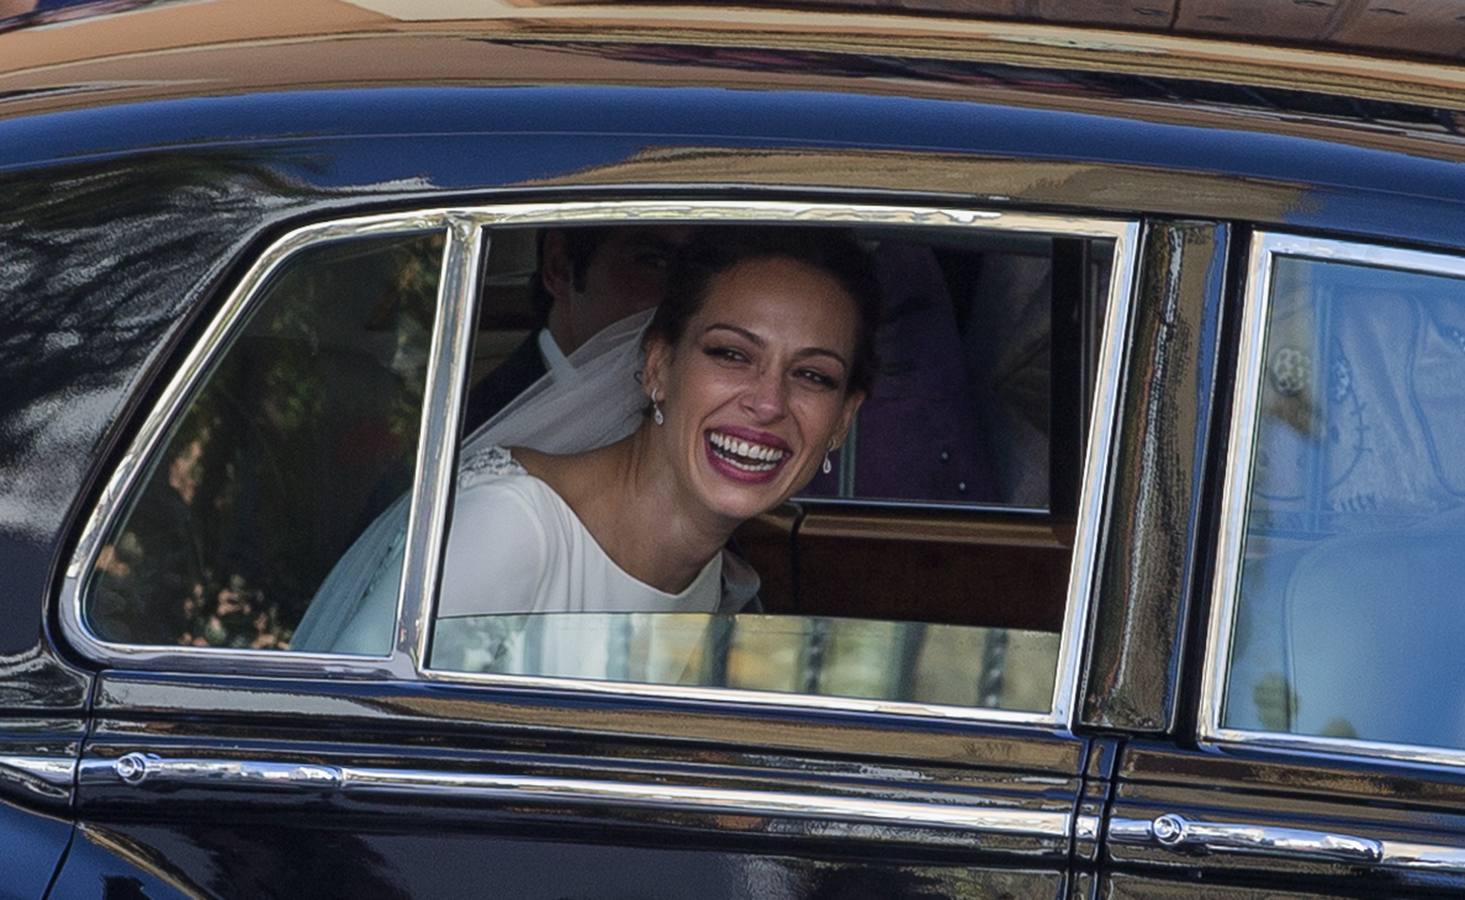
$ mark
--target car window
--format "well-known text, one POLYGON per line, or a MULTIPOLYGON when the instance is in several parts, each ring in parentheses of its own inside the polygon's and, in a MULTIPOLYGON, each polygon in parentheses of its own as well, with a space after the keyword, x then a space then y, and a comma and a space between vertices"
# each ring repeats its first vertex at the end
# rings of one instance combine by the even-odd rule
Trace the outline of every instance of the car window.
MULTIPOLYGON (((996 714, 1008 721, 1066 722, 1097 541, 1137 229, 1130 224, 1022 214, 764 203, 709 206, 614 200, 564 211, 554 204, 387 215, 307 226, 285 236, 248 272, 168 385, 108 487, 68 577, 62 623, 88 653, 206 667, 216 658, 298 673, 315 664, 300 653, 378 657, 332 664, 367 675, 431 669, 433 678, 501 679, 738 699, 876 709, 996 714), (599 422, 645 423, 662 409, 636 386, 649 370, 641 337, 682 249, 699 234, 715 247, 738 231, 787 248, 837 238, 860 293, 871 344, 885 358, 868 387, 874 410, 856 421, 839 380, 856 379, 857 335, 799 346, 781 383, 802 403, 831 411, 826 481, 774 508, 748 509, 693 580, 713 601, 689 606, 667 591, 651 602, 613 602, 605 581, 581 581, 573 605, 540 608, 537 583, 569 576, 553 561, 509 573, 481 569, 483 557, 512 557, 555 516, 579 516, 566 500, 504 532, 493 525, 507 505, 475 503, 471 495, 535 449, 555 455, 616 440, 599 422), (554 342, 545 283, 566 296, 610 298, 572 311, 579 347, 554 342), (928 470, 902 488, 859 491, 870 477, 896 471, 901 452, 922 456, 928 470), (929 487, 942 453, 979 474, 980 491, 929 487), (953 443, 930 452, 943 415, 959 421, 953 443), (591 388, 610 373, 618 387, 613 404, 591 388)), ((768 302, 765 340, 803 329, 788 298, 768 302)), ((721 451, 754 477, 770 465, 767 450, 728 444, 721 451)), ((720 373, 745 366, 754 347, 698 351, 720 373)), ((601 568, 622 584, 638 580, 607 552, 601 568)), ((822 466, 807 445, 798 468, 805 478, 822 466)))
MULTIPOLYGON (((350 546, 411 488, 444 241, 441 233, 418 233, 322 243, 299 251, 280 264, 194 390, 133 491, 131 502, 103 541, 83 597, 84 623, 102 641, 129 644, 267 650, 294 650, 307 609, 350 546)), ((371 575, 380 591, 394 594, 400 578, 400 557, 371 575)))
MULTIPOLYGON (((528 525, 505 535, 498 511, 477 501, 483 486, 512 470, 514 460, 495 446, 525 441, 517 429, 501 442, 484 440, 530 405, 526 398, 541 390, 567 410, 554 420, 573 432, 593 412, 545 385, 582 383, 581 350, 556 358, 544 263, 565 243, 605 247, 623 271, 645 266, 637 297, 656 291, 655 273, 671 264, 656 242, 691 238, 610 227, 497 229, 492 234, 467 397, 457 500, 453 506, 429 664, 433 670, 483 678, 578 679, 655 688, 734 688, 776 703, 805 696, 975 708, 1034 717, 1053 715, 1064 640, 1071 640, 1070 583, 1073 575, 1081 477, 1118 242, 1115 236, 1066 235, 1056 221, 1050 229, 849 227, 838 229, 867 253, 878 281, 878 375, 847 439, 820 474, 784 506, 747 521, 724 551, 752 576, 747 596, 698 610, 659 604, 626 609, 582 586, 572 608, 536 605, 545 583, 558 578, 555 558, 508 579, 481 559, 506 555, 542 559, 535 535, 574 512, 536 507, 528 525)), ((599 251, 580 249, 585 268, 574 297, 592 295, 599 251)), ((626 408, 632 420, 651 409, 638 393, 626 408)), ((504 494, 497 504, 538 503, 533 497, 504 494)), ((721 226, 703 224, 700 241, 721 226)))
MULTIPOLYGON (((1062 384, 1064 358, 1054 379, 1054 311, 1091 326, 1101 321, 1112 247, 1103 241, 1060 241, 1044 235, 925 235, 923 241, 896 233, 867 231, 882 284, 881 376, 858 415, 850 438, 832 462, 831 472, 818 474, 800 496, 806 499, 972 504, 1049 509, 1051 498, 1050 474, 1054 464, 1073 467, 1079 448, 1058 437, 1057 450, 1072 457, 1055 461, 1052 425, 1055 389, 1088 396, 1081 384, 1062 384), (1053 273, 1077 260, 1087 271, 1053 273)), ((1098 334, 1095 328, 1082 338, 1065 340, 1061 320, 1057 341, 1063 351, 1081 357, 1082 379, 1091 379, 1098 334)))
POLYGON ((1269 257, 1264 325, 1246 395, 1255 399, 1254 431, 1243 449, 1250 463, 1222 712, 1222 728, 1364 742, 1465 749, 1465 670, 1458 657, 1465 625, 1465 418, 1465 264, 1424 254, 1398 254, 1325 242, 1300 242, 1269 257))

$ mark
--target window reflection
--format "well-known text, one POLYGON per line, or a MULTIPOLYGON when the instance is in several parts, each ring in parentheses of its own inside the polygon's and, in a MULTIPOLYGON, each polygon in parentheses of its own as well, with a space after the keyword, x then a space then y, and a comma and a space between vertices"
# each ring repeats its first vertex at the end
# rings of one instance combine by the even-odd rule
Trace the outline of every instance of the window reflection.
MULTIPOLYGON (((287 259, 194 395, 119 524, 102 548, 86 592, 87 622, 102 639, 131 643, 268 650, 290 649, 316 590, 348 547, 411 484, 444 240, 437 232, 323 243, 287 259)), ((399 572, 381 571, 380 581, 395 586, 399 572)))
POLYGON ((1465 749, 1465 669, 1459 665, 1458 638, 1465 626, 1465 428, 1465 285, 1453 278, 1331 262, 1286 258, 1276 262, 1267 329, 1239 603, 1223 720, 1228 727, 1465 749))
POLYGON ((1050 709, 1060 635, 1035 631, 817 617, 754 614, 724 615, 683 613, 570 613, 558 614, 470 616, 438 620, 431 662, 434 669, 483 674, 544 676, 701 687, 716 687, 986 708, 1041 713, 1050 709))

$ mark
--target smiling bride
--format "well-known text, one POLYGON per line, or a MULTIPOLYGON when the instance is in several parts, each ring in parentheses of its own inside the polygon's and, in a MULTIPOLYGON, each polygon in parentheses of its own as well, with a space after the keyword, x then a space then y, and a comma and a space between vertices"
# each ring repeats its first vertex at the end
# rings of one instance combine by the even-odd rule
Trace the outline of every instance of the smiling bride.
POLYGON ((646 413, 629 436, 589 452, 558 455, 520 447, 495 447, 477 454, 460 477, 438 608, 439 619, 492 613, 565 612, 736 612, 756 593, 756 575, 724 548, 739 524, 780 504, 805 485, 843 440, 873 376, 878 296, 870 262, 845 232, 831 229, 709 228, 679 253, 668 276, 667 297, 654 313, 642 340, 645 362, 638 379, 646 413))

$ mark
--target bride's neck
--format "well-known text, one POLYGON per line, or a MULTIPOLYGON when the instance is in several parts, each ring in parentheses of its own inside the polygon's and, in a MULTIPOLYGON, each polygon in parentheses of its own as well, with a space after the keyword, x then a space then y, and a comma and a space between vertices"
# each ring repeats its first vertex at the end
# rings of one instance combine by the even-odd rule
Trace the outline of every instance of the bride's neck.
POLYGON ((727 542, 738 522, 710 512, 683 488, 673 467, 653 451, 647 429, 643 427, 622 441, 580 456, 555 458, 543 476, 563 496, 601 546, 618 565, 637 578, 671 594, 684 590, 727 542))

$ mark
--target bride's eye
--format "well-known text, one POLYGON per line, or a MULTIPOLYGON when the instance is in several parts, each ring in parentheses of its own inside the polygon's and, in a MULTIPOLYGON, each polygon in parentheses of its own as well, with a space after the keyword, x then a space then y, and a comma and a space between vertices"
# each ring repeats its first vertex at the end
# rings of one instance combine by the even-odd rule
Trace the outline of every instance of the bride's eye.
POLYGON ((839 387, 839 380, 835 377, 816 369, 800 369, 795 373, 797 377, 815 386, 826 389, 834 389, 839 387))
POLYGON ((709 346, 704 348, 704 353, 708 356, 721 361, 737 363, 749 361, 747 355, 736 348, 728 346, 709 346))

